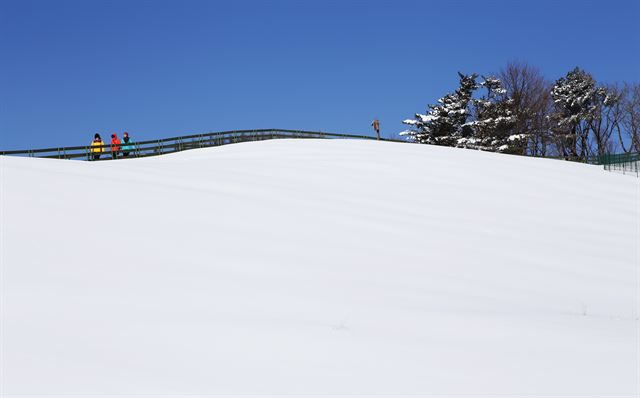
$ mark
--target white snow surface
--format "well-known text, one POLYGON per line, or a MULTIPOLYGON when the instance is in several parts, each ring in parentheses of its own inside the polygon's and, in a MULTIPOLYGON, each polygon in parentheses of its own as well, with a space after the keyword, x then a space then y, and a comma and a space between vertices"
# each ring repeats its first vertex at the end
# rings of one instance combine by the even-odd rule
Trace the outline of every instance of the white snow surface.
POLYGON ((440 117, 436 115, 432 114, 426 115, 420 114, 416 114, 416 117, 419 118, 422 123, 429 123, 439 119, 440 117))
POLYGON ((605 171, 596 166, 426 145, 344 140, 277 140, 195 150, 153 158, 98 162, 1 157, 1 395, 94 396, 340 395, 501 396, 639 396, 639 180, 605 171))

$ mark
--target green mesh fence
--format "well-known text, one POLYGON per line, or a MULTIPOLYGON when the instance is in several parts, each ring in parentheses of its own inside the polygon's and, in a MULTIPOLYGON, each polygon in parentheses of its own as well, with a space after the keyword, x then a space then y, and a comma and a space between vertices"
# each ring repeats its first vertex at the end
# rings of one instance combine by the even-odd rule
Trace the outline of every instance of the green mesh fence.
POLYGON ((621 154, 608 154, 599 156, 598 161, 599 164, 603 165, 604 169, 609 171, 638 176, 640 176, 640 153, 623 153, 621 154))

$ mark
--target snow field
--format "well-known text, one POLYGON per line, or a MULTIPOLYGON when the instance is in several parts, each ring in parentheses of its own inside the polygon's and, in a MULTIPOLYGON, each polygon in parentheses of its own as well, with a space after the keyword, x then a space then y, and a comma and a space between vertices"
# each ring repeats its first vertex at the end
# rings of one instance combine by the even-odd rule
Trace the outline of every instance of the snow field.
POLYGON ((336 140, 275 140, 188 151, 159 157, 106 162, 86 162, 0 157, 1 199, 2 392, 6 395, 252 395, 631 396, 639 395, 639 304, 640 180, 607 172, 595 166, 425 145, 336 140))

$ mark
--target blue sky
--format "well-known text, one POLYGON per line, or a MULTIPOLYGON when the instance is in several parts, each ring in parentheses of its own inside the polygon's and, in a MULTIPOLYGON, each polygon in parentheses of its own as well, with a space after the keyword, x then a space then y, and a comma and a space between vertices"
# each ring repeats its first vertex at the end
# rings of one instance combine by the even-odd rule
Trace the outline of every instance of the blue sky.
POLYGON ((556 79, 577 65, 592 73, 601 82, 640 81, 639 1, 383 1, 0 1, 0 150, 87 144, 94 134, 128 131, 136 140, 212 131, 271 127, 371 134, 371 119, 379 117, 384 136, 403 130, 402 120, 425 110, 426 106, 457 86, 457 71, 487 74, 497 71, 511 60, 522 60, 541 69, 547 78, 556 79))

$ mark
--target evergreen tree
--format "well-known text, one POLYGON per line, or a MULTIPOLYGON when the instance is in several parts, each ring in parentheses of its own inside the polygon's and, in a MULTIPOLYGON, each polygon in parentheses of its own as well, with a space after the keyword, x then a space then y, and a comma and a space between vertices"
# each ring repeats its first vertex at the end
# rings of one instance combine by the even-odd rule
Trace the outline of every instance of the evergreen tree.
POLYGON ((603 87, 596 87, 596 82, 590 74, 577 67, 556 81, 551 93, 555 108, 555 112, 552 116, 555 123, 553 133, 556 138, 559 149, 565 157, 571 157, 575 159, 584 159, 588 154, 589 126, 591 121, 598 117, 600 105, 609 103, 606 91, 603 87))
POLYGON ((472 99, 475 120, 464 124, 472 129, 471 137, 462 138, 458 140, 458 146, 496 152, 517 153, 522 153, 526 142, 526 136, 522 134, 512 134, 516 120, 513 110, 514 101, 506 95, 506 91, 503 87, 500 80, 494 77, 486 77, 479 85, 487 90, 483 97, 476 99, 472 99))
POLYGON ((468 105, 472 97, 473 91, 477 89, 476 78, 477 74, 465 75, 459 72, 458 74, 460 79, 459 88, 454 92, 446 95, 438 100, 438 105, 429 105, 429 109, 426 115, 420 114, 416 114, 414 119, 408 119, 402 122, 414 127, 412 129, 402 132, 401 135, 408 136, 409 139, 420 143, 450 146, 455 146, 460 138, 468 135, 470 131, 464 127, 466 121, 469 114, 468 109, 468 105))

